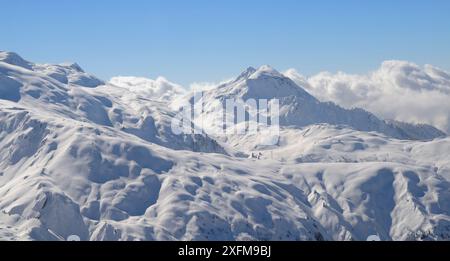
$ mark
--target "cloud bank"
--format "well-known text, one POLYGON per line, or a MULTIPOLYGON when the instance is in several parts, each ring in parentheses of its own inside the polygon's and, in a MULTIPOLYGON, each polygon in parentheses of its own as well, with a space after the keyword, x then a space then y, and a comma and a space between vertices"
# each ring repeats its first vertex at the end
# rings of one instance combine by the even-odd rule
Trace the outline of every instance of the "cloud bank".
POLYGON ((373 72, 365 75, 354 75, 341 72, 334 74, 327 72, 323 72, 308 78, 304 77, 294 69, 287 70, 284 74, 322 101, 332 101, 346 108, 361 107, 383 118, 413 123, 423 123, 430 124, 450 134, 450 73, 430 65, 421 67, 413 63, 402 61, 384 61, 380 68, 373 72))
POLYGON ((164 101, 169 101, 180 95, 183 95, 186 91, 183 87, 177 84, 173 83, 169 81, 163 77, 159 77, 155 80, 141 77, 126 77, 121 76, 117 77, 112 77, 109 83, 119 87, 124 88, 131 92, 143 95, 157 100, 164 101))

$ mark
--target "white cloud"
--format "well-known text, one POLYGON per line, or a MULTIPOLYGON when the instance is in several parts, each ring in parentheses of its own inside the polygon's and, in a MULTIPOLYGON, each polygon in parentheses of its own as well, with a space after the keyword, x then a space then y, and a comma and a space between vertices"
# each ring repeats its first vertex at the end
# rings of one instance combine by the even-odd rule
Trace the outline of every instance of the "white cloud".
POLYGON ((401 61, 386 61, 374 72, 364 75, 354 75, 341 72, 334 74, 323 72, 308 78, 303 76, 293 69, 288 70, 284 74, 289 77, 319 99, 325 101, 332 101, 347 108, 360 107, 372 112, 383 118, 415 123, 422 123, 431 124, 450 134, 450 74, 438 68, 428 65, 421 67, 412 63, 401 61))
POLYGON ((190 84, 190 91, 207 91, 216 88, 221 83, 207 82, 195 82, 190 84))
POLYGON ((181 86, 177 84, 173 83, 169 81, 163 77, 159 77, 155 80, 150 79, 141 77, 120 77, 113 77, 109 82, 109 83, 119 87, 125 88, 131 92, 146 96, 156 100, 164 101, 168 101, 173 99, 178 96, 185 94, 186 90, 181 86))

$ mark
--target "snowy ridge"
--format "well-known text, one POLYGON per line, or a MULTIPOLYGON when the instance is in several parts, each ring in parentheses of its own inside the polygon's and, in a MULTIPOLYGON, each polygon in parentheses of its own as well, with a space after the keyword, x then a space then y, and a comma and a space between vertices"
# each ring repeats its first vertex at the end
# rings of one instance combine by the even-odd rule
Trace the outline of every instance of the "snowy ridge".
MULTIPOLYGON (((279 99, 280 103, 280 122, 281 126, 302 127, 313 124, 322 124, 345 125, 357 130, 366 131, 376 131, 398 139, 428 140, 434 138, 446 136, 445 133, 429 125, 416 125, 391 121, 386 121, 378 118, 371 113, 359 108, 353 109, 345 109, 330 102, 321 102, 311 95, 289 78, 280 73, 268 66, 263 66, 258 69, 249 68, 244 72, 235 80, 225 84, 221 85, 214 89, 205 92, 205 96, 201 101, 208 109, 204 114, 210 114, 218 106, 223 106, 216 101, 233 98, 245 101, 249 99, 279 99)), ((205 115, 205 117, 213 117, 210 115, 205 115)), ((221 119, 221 114, 216 117, 221 119)))
POLYGON ((172 108, 173 97, 185 95, 179 86, 161 78, 155 81, 135 78, 117 78, 97 86, 90 81, 72 81, 78 77, 90 77, 77 65, 36 65, 10 53, 0 52, 0 179, 0 240, 64 240, 71 235, 78 235, 83 240, 364 240, 371 235, 379 235, 382 240, 450 240, 450 139, 431 126, 416 126, 382 120, 362 110, 347 110, 330 103, 322 103, 289 79, 267 66, 256 69, 250 68, 236 79, 205 92, 204 101, 214 107, 213 99, 226 97, 263 98, 277 97, 282 99, 283 124, 278 145, 269 147, 259 147, 259 135, 232 136, 225 140, 207 135, 174 135, 170 129, 170 122, 176 113, 172 108), (243 157, 254 153, 259 157, 243 157))

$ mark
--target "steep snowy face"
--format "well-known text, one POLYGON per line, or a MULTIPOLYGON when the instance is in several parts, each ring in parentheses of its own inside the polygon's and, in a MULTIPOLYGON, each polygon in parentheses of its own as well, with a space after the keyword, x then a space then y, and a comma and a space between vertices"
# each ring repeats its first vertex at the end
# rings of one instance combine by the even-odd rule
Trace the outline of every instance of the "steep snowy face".
MULTIPOLYGON (((205 105, 205 114, 210 114, 223 104, 226 99, 233 99, 245 101, 252 99, 257 101, 262 99, 273 100, 275 99, 279 101, 279 122, 281 126, 289 126, 299 128, 314 124, 319 124, 346 125, 356 130, 367 131, 374 131, 382 133, 392 137, 403 139, 430 139, 445 136, 445 133, 431 126, 425 125, 414 125, 410 124, 385 121, 362 109, 345 109, 331 102, 321 102, 307 92, 287 77, 268 66, 263 66, 258 69, 250 68, 245 71, 238 77, 234 80, 221 85, 204 93, 203 98, 198 101, 205 105)), ((211 121, 216 122, 222 115, 217 115, 216 120, 211 121)), ((211 119, 211 114, 207 118, 211 119)))
POLYGON ((0 62, 2 62, 17 66, 27 69, 31 70, 32 68, 32 63, 29 62, 25 60, 17 54, 13 52, 0 51, 0 62))

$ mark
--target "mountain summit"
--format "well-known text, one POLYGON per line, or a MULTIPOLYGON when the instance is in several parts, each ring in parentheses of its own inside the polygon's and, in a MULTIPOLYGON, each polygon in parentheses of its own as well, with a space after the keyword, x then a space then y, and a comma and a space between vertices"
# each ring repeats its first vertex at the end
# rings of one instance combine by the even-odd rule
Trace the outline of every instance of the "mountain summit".
POLYGON ((289 78, 285 76, 269 66, 265 65, 255 69, 250 67, 242 73, 236 79, 221 85, 205 92, 202 102, 209 108, 216 106, 221 106, 216 103, 217 100, 232 99, 239 99, 243 100, 254 99, 278 99, 280 103, 280 124, 283 126, 288 126, 300 128, 313 124, 345 125, 356 130, 365 131, 375 131, 389 136, 394 138, 420 140, 427 140, 445 136, 445 133, 429 125, 417 125, 387 121, 380 119, 371 113, 359 108, 351 109, 345 109, 331 102, 321 102, 306 91, 289 78))
POLYGON ((0 51, 0 62, 2 62, 17 66, 27 69, 31 70, 32 68, 32 64, 24 59, 16 53, 12 52, 0 51))
POLYGON ((13 52, 8 52, 0 51, 0 61, 10 65, 17 66, 32 72, 44 74, 64 84, 68 83, 84 87, 96 87, 104 84, 104 82, 96 77, 92 75, 87 73, 76 63, 63 63, 58 65, 46 64, 37 64, 29 62, 24 59, 17 54, 13 52))
POLYGON ((240 98, 245 100, 250 99, 269 99, 293 96, 301 97, 313 100, 316 99, 298 86, 290 79, 286 77, 268 65, 264 65, 256 69, 250 67, 239 75, 237 78, 227 83, 223 84, 212 90, 209 93, 211 99, 224 98, 240 98))

